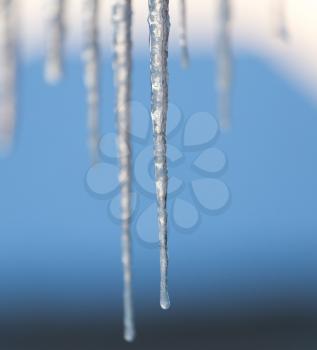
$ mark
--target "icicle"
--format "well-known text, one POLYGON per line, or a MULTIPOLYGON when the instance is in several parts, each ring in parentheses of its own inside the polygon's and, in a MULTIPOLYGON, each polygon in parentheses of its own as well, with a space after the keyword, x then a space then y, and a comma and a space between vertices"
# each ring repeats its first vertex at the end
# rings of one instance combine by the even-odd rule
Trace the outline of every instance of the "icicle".
POLYGON ((160 249, 160 269, 161 273, 160 292, 160 304, 163 309, 169 309, 170 303, 168 292, 168 269, 167 212, 166 207, 168 179, 167 168, 166 145, 166 130, 168 99, 168 73, 167 66, 169 29, 170 25, 169 18, 169 0, 149 0, 149 19, 148 19, 150 31, 151 79, 152 94, 151 111, 151 115, 153 124, 154 140, 154 152, 155 166, 156 186, 158 210, 158 218, 160 249))
POLYGON ((48 0, 48 27, 47 48, 45 68, 45 77, 47 82, 53 84, 60 80, 63 74, 63 53, 64 31, 64 20, 65 0, 48 0))
POLYGON ((230 101, 232 73, 232 63, 231 40, 231 30, 230 26, 231 16, 231 0, 219 0, 219 26, 218 49, 218 80, 217 84, 218 94, 218 110, 221 129, 227 129, 230 125, 230 101))
POLYGON ((85 65, 85 75, 84 79, 87 92, 88 118, 88 127, 89 137, 88 141, 92 162, 95 163, 98 161, 98 145, 100 137, 99 126, 99 103, 100 99, 99 82, 99 58, 98 35, 98 16, 99 0, 84 0, 83 13, 84 22, 83 24, 84 30, 85 46, 83 54, 83 57, 85 65))
POLYGON ((131 0, 115 0, 113 11, 113 15, 114 37, 113 41, 114 51, 114 75, 116 90, 116 109, 118 133, 118 142, 120 169, 119 179, 121 186, 122 231, 122 256, 124 279, 124 337, 126 341, 133 341, 135 337, 135 330, 133 310, 131 270, 131 237, 130 230, 131 198, 131 175, 130 124, 131 70, 131 53, 132 49, 131 34, 131 23, 132 19, 131 0))
POLYGON ((276 10, 276 20, 275 31, 278 38, 286 43, 289 39, 289 33, 286 16, 286 7, 285 0, 274 0, 274 4, 276 5, 275 12, 276 10))
POLYGON ((181 51, 181 63, 183 68, 187 68, 189 64, 188 44, 187 31, 187 15, 186 4, 186 0, 179 0, 180 17, 179 30, 179 39, 181 51))
POLYGON ((1 153, 6 154, 10 149, 12 145, 14 135, 16 120, 16 91, 15 87, 16 79, 16 63, 15 36, 13 26, 14 14, 13 10, 14 4, 14 0, 0 0, 0 149, 1 153))

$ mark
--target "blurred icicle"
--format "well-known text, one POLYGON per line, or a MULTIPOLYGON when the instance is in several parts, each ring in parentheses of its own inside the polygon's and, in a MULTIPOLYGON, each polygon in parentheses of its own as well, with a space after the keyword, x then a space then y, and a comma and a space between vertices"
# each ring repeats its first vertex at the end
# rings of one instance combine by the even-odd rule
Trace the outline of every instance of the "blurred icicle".
POLYGON ((189 64, 188 42, 187 25, 187 17, 186 0, 179 0, 179 13, 180 17, 179 28, 179 39, 181 51, 181 63, 183 68, 187 68, 189 64))
POLYGON ((120 172, 119 177, 121 188, 122 231, 122 255, 124 286, 124 337, 126 341, 133 341, 135 337, 135 331, 133 305, 132 290, 131 244, 130 222, 131 212, 131 155, 130 132, 130 126, 131 112, 130 108, 131 90, 131 68, 132 63, 131 54, 132 49, 131 34, 132 11, 131 6, 131 0, 115 0, 113 8, 113 18, 114 36, 113 40, 114 58, 113 66, 114 68, 114 76, 116 91, 116 111, 118 134, 118 141, 120 172))
POLYGON ((167 222, 167 211, 166 207, 168 179, 166 147, 166 131, 168 100, 168 71, 167 67, 168 53, 168 43, 170 23, 169 14, 169 0, 149 0, 149 18, 148 18, 150 33, 150 48, 151 66, 150 64, 152 97, 151 106, 151 116, 153 125, 154 141, 154 155, 155 167, 156 187, 158 210, 158 218, 160 249, 160 270, 161 274, 160 289, 160 304, 163 309, 167 309, 171 306, 168 293, 168 245, 167 222))
POLYGON ((231 36, 231 0, 218 0, 219 8, 218 14, 219 18, 218 48, 218 69, 217 89, 218 91, 218 110, 220 127, 224 130, 230 128, 230 114, 232 75, 232 59, 231 36))
POLYGON ((278 38, 286 43, 289 39, 289 33, 286 15, 286 4, 285 0, 274 0, 275 10, 274 8, 275 15, 274 13, 276 20, 274 26, 274 30, 278 38))
POLYGON ((100 115, 99 117, 100 109, 99 111, 100 97, 100 86, 99 77, 100 73, 99 60, 98 31, 98 16, 99 0, 84 0, 83 7, 83 17, 84 21, 83 25, 84 31, 84 38, 85 42, 84 47, 83 58, 85 66, 85 73, 84 78, 87 94, 87 112, 88 116, 87 120, 89 137, 88 135, 88 142, 91 155, 92 163, 96 163, 98 160, 98 145, 100 137, 99 123, 100 115))
POLYGON ((0 0, 0 152, 4 154, 10 151, 14 136, 16 121, 16 48, 14 24, 14 0, 0 0))
POLYGON ((64 20, 65 0, 47 0, 48 10, 48 25, 47 29, 48 33, 47 40, 47 46, 45 68, 45 78, 47 82, 53 84, 59 81, 63 74, 63 54, 64 32, 64 20))

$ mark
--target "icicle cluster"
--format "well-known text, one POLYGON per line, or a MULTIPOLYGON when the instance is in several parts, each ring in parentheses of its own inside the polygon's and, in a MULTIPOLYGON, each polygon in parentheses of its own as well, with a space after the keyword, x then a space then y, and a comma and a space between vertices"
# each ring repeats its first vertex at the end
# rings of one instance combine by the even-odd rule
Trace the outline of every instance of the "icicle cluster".
POLYGON ((83 22, 85 46, 84 47, 83 58, 85 66, 85 73, 84 78, 87 94, 87 110, 88 118, 87 116, 88 134, 88 143, 91 155, 92 163, 96 163, 98 160, 98 147, 100 136, 99 121, 100 89, 100 84, 99 80, 100 72, 99 62, 98 29, 98 18, 99 0, 84 0, 83 7, 83 22))
MULTIPOLYGON (((132 285, 131 227, 130 223, 131 213, 131 148, 130 139, 131 107, 132 41, 131 35, 132 23, 132 9, 131 0, 114 0, 112 16, 113 31, 113 46, 114 56, 113 60, 114 82, 116 95, 115 112, 117 121, 119 161, 120 170, 119 177, 121 193, 122 243, 124 326, 124 338, 128 341, 133 341, 135 334, 132 285)), ((148 0, 150 44, 151 110, 153 129, 155 176, 160 251, 160 304, 163 309, 168 309, 170 305, 168 289, 168 242, 167 219, 167 197, 168 181, 166 132, 168 105, 168 46, 170 25, 169 10, 169 0, 148 0)), ((15 91, 16 69, 15 32, 13 26, 14 13, 13 8, 14 0, 0 0, 0 151, 10 147, 14 133, 16 121, 15 113, 16 105, 15 91)), ((87 95, 89 145, 93 162, 98 161, 98 145, 100 134, 100 75, 98 17, 99 0, 83 0, 84 49, 83 56, 85 73, 84 79, 87 95)), ((217 64, 218 72, 217 87, 220 124, 223 129, 230 125, 230 100, 232 80, 231 17, 231 0, 218 0, 218 12, 219 24, 218 31, 217 64)), ((49 14, 45 76, 48 82, 53 83, 61 78, 63 71, 64 16, 66 0, 47 0, 49 14)), ((180 19, 179 32, 182 65, 186 67, 189 63, 187 36, 186 0, 179 0, 180 19)), ((278 34, 285 41, 288 37, 284 0, 276 0, 276 12, 278 20, 278 34)))
POLYGON ((0 149, 1 153, 7 153, 10 149, 12 145, 16 122, 16 68, 15 31, 13 27, 14 15, 14 4, 13 0, 0 0, 0 149))
POLYGON ((149 16, 148 20, 150 29, 150 53, 151 61, 150 65, 152 98, 151 105, 151 116, 153 125, 154 141, 154 156, 158 213, 159 238, 160 242, 160 270, 161 274, 160 291, 160 304, 163 309, 168 309, 170 305, 168 290, 168 254, 167 211, 166 207, 167 197, 168 176, 167 167, 167 157, 166 152, 167 148, 166 141, 166 131, 168 100, 168 71, 167 67, 168 49, 169 30, 170 26, 169 11, 169 0, 149 0, 149 16))
MULTIPOLYGON (((131 0, 114 0, 112 16, 113 32, 113 46, 114 56, 113 60, 114 82, 116 93, 115 112, 117 121, 119 161, 120 170, 119 177, 121 193, 122 245, 124 324, 124 339, 132 342, 135 337, 135 331, 132 286, 131 225, 131 148, 130 139, 131 107, 132 41, 131 37, 132 19, 132 9, 131 0)), ((148 19, 150 36, 151 115, 153 127, 155 178, 160 249, 160 304, 163 309, 168 309, 170 305, 168 289, 168 242, 167 219, 167 195, 168 181, 166 132, 168 105, 168 46, 170 25, 169 10, 169 0, 148 0, 149 15, 148 19)), ((15 96, 16 66, 15 33, 13 26, 14 13, 13 8, 14 0, 0 0, 0 151, 9 148, 12 142, 16 121, 16 100, 15 96)), ((84 49, 83 56, 85 73, 84 78, 87 96, 89 146, 93 162, 98 161, 98 145, 100 134, 100 75, 98 22, 99 0, 83 0, 84 49)), ((231 0, 218 0, 219 31, 218 36, 218 73, 217 88, 220 125, 224 129, 230 125, 230 99, 232 80, 231 19, 231 0)), ((48 82, 53 83, 61 78, 63 69, 64 16, 66 0, 46 0, 48 5, 47 50, 45 69, 45 77, 48 82)), ((179 0, 180 21, 179 26, 179 37, 182 66, 187 67, 189 61, 187 35, 186 0, 179 0)), ((278 20, 277 33, 285 41, 288 37, 284 0, 276 0, 276 12, 278 20)))
POLYGON ((218 46, 218 79, 217 83, 218 95, 218 110, 221 129, 227 129, 230 125, 230 101, 232 77, 232 63, 231 40, 231 0, 218 0, 219 4, 219 15, 218 13, 219 21, 218 46))
POLYGON ((45 77, 47 82, 52 84, 57 82, 62 77, 63 73, 63 53, 64 31, 64 20, 65 0, 47 0, 48 10, 48 22, 47 31, 48 29, 47 46, 45 69, 45 77))
POLYGON ((124 339, 131 342, 135 337, 135 331, 133 309, 132 290, 131 245, 130 220, 131 212, 131 156, 130 133, 130 125, 131 113, 130 109, 131 89, 131 52, 132 48, 131 33, 131 21, 132 15, 131 0, 115 0, 112 18, 113 18, 114 36, 113 42, 114 52, 114 74, 116 93, 116 111, 118 134, 118 138, 117 142, 119 151, 120 172, 119 177, 121 187, 122 249, 123 277, 124 277, 124 339))

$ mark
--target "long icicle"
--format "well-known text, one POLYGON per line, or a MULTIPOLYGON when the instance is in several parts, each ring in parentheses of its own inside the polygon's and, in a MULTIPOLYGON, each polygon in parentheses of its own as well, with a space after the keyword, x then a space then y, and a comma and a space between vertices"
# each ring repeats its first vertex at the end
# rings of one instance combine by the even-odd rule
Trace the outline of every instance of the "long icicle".
POLYGON ((85 66, 85 74, 84 78, 87 94, 87 110, 88 119, 87 117, 88 131, 88 143, 90 151, 92 163, 96 163, 99 159, 98 152, 98 145, 100 137, 99 122, 100 116, 99 118, 100 109, 99 111, 100 99, 100 87, 99 76, 100 72, 99 59, 98 26, 98 18, 99 0, 84 0, 83 7, 83 17, 84 21, 83 25, 84 31, 84 38, 85 42, 84 47, 83 58, 85 66))
POLYGON ((218 0, 219 4, 219 13, 218 11, 219 20, 218 53, 218 79, 217 83, 218 95, 218 108, 220 127, 227 130, 230 126, 230 106, 232 78, 232 60, 231 37, 231 0, 218 0))
POLYGON ((152 96, 151 107, 151 116, 153 125, 154 141, 154 155, 155 165, 156 187, 158 210, 158 220, 160 247, 160 271, 161 275, 160 288, 160 304, 163 309, 168 309, 170 305, 168 290, 168 245, 167 222, 167 208, 166 210, 168 180, 166 147, 166 131, 168 100, 168 71, 167 67, 168 53, 168 43, 170 23, 169 18, 169 0, 149 0, 149 18, 148 18, 150 33, 150 47, 151 65, 150 63, 152 96))
POLYGON ((127 341, 133 341, 135 337, 135 331, 133 305, 132 290, 131 244, 130 222, 131 208, 131 156, 130 133, 130 122, 131 112, 130 108, 131 88, 131 68, 132 64, 131 53, 132 49, 131 32, 132 13, 131 4, 131 0, 115 0, 113 11, 113 17, 114 37, 113 41, 114 51, 114 75, 116 90, 116 110, 118 133, 118 144, 120 168, 119 178, 121 187, 122 232, 122 256, 124 284, 124 339, 127 341))
POLYGON ((47 4, 48 6, 48 28, 47 47, 45 67, 45 78, 47 82, 53 84, 59 81, 63 74, 63 54, 64 32, 64 20, 65 0, 48 0, 47 4))
POLYGON ((14 135, 16 122, 16 51, 15 32, 13 27, 14 13, 14 0, 0 0, 0 149, 1 153, 5 154, 11 150, 14 135))
POLYGON ((186 0, 179 0, 179 13, 180 17, 179 22, 179 40, 181 52, 181 64, 183 68, 187 68, 189 64, 188 42, 187 23, 187 7, 186 0))

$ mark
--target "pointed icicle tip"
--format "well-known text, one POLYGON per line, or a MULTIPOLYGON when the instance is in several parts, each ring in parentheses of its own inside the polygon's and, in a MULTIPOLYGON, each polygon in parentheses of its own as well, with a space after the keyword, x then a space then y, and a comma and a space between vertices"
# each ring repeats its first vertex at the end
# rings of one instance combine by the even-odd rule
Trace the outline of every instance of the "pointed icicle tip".
POLYGON ((136 337, 134 329, 130 328, 132 329, 125 329, 124 335, 124 339, 125 341, 130 343, 134 341, 136 337))
POLYGON ((171 306, 170 300, 169 296, 168 291, 162 291, 161 294, 160 301, 160 305, 163 310, 168 310, 171 306))

